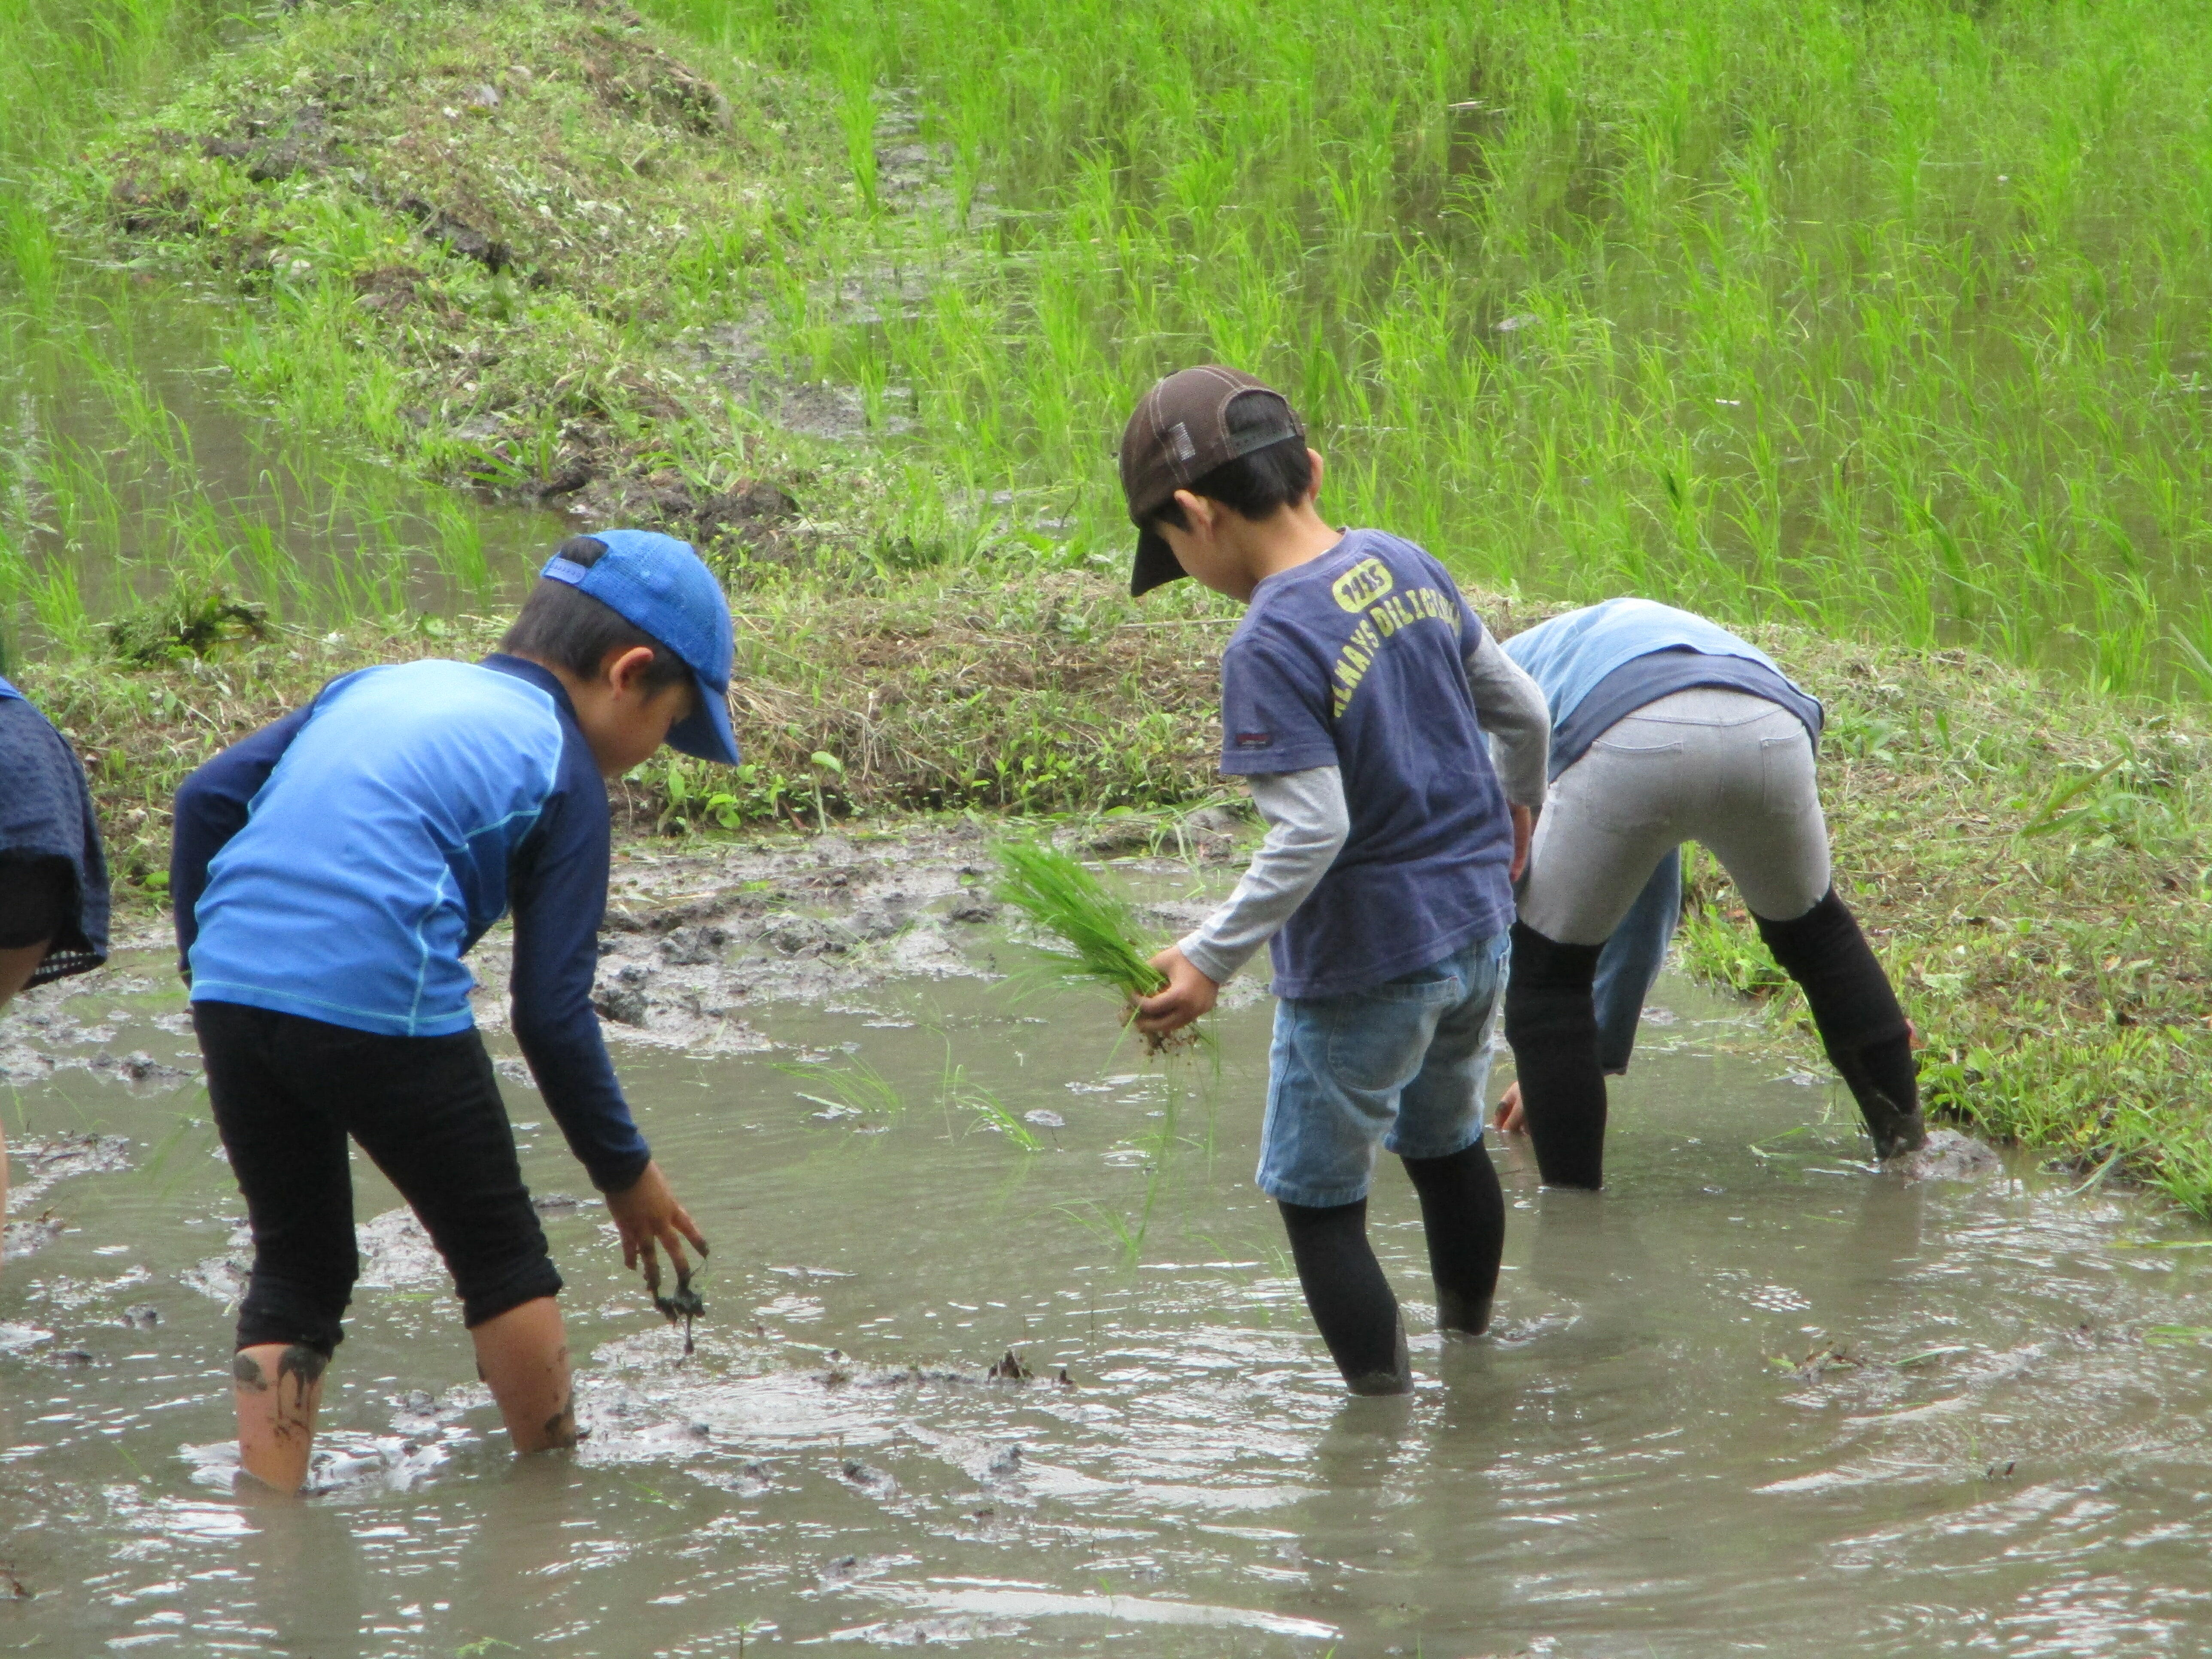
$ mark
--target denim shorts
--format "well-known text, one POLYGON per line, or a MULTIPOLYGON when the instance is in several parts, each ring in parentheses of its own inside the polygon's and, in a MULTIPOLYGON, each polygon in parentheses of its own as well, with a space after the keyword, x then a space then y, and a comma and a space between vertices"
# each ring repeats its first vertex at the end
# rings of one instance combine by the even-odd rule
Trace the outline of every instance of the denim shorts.
POLYGON ((1370 1185, 1377 1142, 1396 1155, 1418 1159, 1452 1156, 1480 1141, 1494 1015, 1500 1000, 1510 935, 1502 933, 1469 945, 1422 969, 1363 991, 1338 996, 1279 1000, 1270 1060, 1270 1083, 1256 1185, 1278 1200, 1314 1207, 1338 1206, 1365 1197, 1370 1185))

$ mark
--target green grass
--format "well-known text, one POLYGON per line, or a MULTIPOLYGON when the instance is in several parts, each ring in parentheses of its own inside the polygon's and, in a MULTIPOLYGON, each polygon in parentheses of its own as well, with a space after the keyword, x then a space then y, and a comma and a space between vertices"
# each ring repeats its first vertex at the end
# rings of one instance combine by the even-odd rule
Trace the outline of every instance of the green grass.
POLYGON ((548 527, 533 514, 492 523, 475 505, 414 484, 374 462, 351 434, 272 423, 241 408, 222 356, 236 344, 236 307, 208 305, 209 295, 107 270, 101 248, 72 234, 53 210, 58 173, 123 117, 193 73, 225 30, 235 35, 243 21, 210 0, 26 0, 0 10, 0 653, 97 649, 101 623, 143 604, 222 588, 304 623, 399 616, 483 601, 521 573, 515 544, 542 544, 548 527))
MULTIPOLYGON (((665 33, 632 33, 589 10, 407 2, 307 7, 218 56, 72 178, 79 229, 143 221, 117 252, 161 270, 201 270, 251 296, 226 349, 240 391, 298 428, 331 431, 422 472, 528 493, 583 468, 608 508, 697 526, 700 504, 767 478, 799 501, 797 522, 732 538, 742 579, 786 580, 787 562, 884 584, 920 564, 991 564, 1011 544, 1065 568, 1124 556, 1111 444, 1131 400, 1153 374, 1197 357, 1225 356, 1277 379, 1304 404, 1330 462, 1329 511, 1415 535, 1476 584, 1577 600, 1639 591, 1738 619, 1780 618, 1921 646, 1963 642, 2124 694, 2212 694, 2212 608, 2198 576, 2211 532, 2212 240, 2204 235, 2212 34, 2191 5, 1710 0, 1469 8, 1424 0, 1382 19, 1336 0, 1213 0, 1204 7, 650 0, 665 33), (352 163, 257 184, 240 161, 162 149, 157 132, 270 143, 316 98, 352 163), (512 246, 506 272, 429 245, 396 203, 412 191, 512 246), (791 431, 788 398, 818 379, 834 382, 860 447, 791 431), (726 131, 684 100, 710 78, 731 107, 726 131)), ((42 614, 100 610, 83 560, 17 594, 42 614)), ((67 240, 21 260, 28 292, 73 255, 67 240)))
POLYGON ((733 53, 902 100, 945 162, 955 210, 928 222, 928 296, 894 302, 886 240, 850 239, 839 280, 876 294, 872 319, 818 331, 822 372, 909 388, 916 450, 967 487, 1053 493, 1084 552, 1121 546, 1111 447, 1127 409, 1151 376, 1197 359, 1224 358, 1274 379, 1302 404, 1332 465, 1329 511, 1414 536, 1476 581, 1583 600, 1633 590, 1739 618, 1783 617, 1919 646, 1960 641, 2129 692, 2206 691, 2212 619, 2199 574, 2212 529, 2212 449, 2205 443, 2212 308, 2210 28, 2203 7, 2155 0, 1601 0, 1510 6, 1415 0, 1382 13, 1337 0, 972 1, 646 0, 649 11, 733 53))
MULTIPOLYGON (((507 501, 674 529, 718 555, 734 574, 828 547, 865 573, 936 563, 988 534, 968 505, 948 503, 929 471, 855 452, 835 435, 864 422, 861 393, 817 387, 776 354, 776 341, 805 331, 821 268, 811 243, 855 207, 842 144, 819 88, 761 67, 728 64, 719 84, 707 80, 617 8, 537 1, 395 0, 392 4, 308 5, 214 55, 167 97, 44 179, 39 201, 80 246, 161 289, 179 283, 231 297, 234 322, 211 346, 228 372, 231 400, 284 432, 323 434, 356 459, 398 462, 406 474, 507 501)), ((392 615, 398 594, 370 592, 347 614, 392 615)), ((479 575, 463 550, 440 550, 448 575, 479 575)), ((139 424, 166 433, 167 411, 155 397, 139 424)), ((568 527, 542 513, 549 541, 568 527)))

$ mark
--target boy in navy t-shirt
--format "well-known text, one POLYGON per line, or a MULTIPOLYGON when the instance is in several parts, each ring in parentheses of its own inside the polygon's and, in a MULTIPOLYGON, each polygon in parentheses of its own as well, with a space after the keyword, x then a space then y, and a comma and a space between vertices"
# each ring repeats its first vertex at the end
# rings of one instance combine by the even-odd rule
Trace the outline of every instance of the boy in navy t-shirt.
POLYGON ((1269 831, 1234 895, 1200 928, 1153 960, 1170 984, 1138 1006, 1138 1030, 1164 1036, 1206 1013, 1224 981, 1270 937, 1278 1006, 1258 1185, 1279 1201, 1309 1307, 1348 1386, 1359 1394, 1402 1393, 1412 1387, 1406 1340, 1395 1299, 1365 1237, 1365 1206, 1378 1142, 1401 1158, 1419 1196, 1443 1329, 1474 1334, 1486 1325, 1504 1240, 1503 1195, 1480 1137, 1492 1031, 1514 911, 1512 889, 1545 789, 1548 720, 1542 696, 1481 626, 1441 565, 1419 548, 1377 531, 1332 529, 1315 509, 1322 464, 1283 396, 1237 371, 1206 366, 1168 377, 1146 396, 1124 432, 1120 465, 1127 507, 1140 532, 1132 580, 1133 594, 1185 574, 1249 606, 1222 656, 1223 771, 1246 777, 1269 831), (1493 768, 1487 738, 1498 739, 1504 781, 1493 768))
POLYGON ((176 923, 216 1121, 247 1205, 257 1254, 239 1318, 234 1370, 243 1467, 282 1491, 305 1482, 321 1383, 357 1271, 347 1140, 357 1142, 410 1204, 453 1273, 477 1358, 519 1453, 570 1443, 575 1438, 557 1275, 526 1188, 493 1070, 471 1017, 465 953, 507 909, 514 909, 513 1027, 553 1117, 608 1202, 625 1255, 658 1291, 659 1247, 688 1278, 683 1241, 707 1247, 639 1135, 610 1065, 591 1000, 609 870, 610 815, 605 782, 647 759, 664 743, 708 760, 738 759, 726 709, 733 635, 720 586, 688 545, 662 534, 626 530, 572 538, 557 550, 501 646, 481 664, 428 660, 366 670, 333 681, 310 704, 219 755, 189 777, 177 796, 172 875, 176 923))
MULTIPOLYGON (((21 989, 90 970, 106 960, 110 897, 106 866, 91 796, 82 764, 67 739, 14 687, 0 678, 0 1010, 21 989)), ((4 1223, 9 1186, 5 1135, 0 1133, 0 1223, 4 1223)))

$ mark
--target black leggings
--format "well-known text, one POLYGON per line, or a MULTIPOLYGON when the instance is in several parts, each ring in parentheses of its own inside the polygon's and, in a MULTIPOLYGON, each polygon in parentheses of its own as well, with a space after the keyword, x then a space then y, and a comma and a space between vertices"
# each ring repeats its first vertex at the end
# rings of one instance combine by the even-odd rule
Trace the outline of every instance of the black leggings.
POLYGON ((358 1270, 347 1138, 356 1140, 415 1211, 453 1273, 470 1328, 562 1288, 526 1187, 490 1060, 476 1030, 433 1038, 381 1036, 241 1005, 203 1000, 192 1006, 217 1128, 247 1205, 257 1254, 237 1328, 237 1346, 300 1345, 329 1355, 342 1339, 342 1320, 358 1270))
MULTIPOLYGON (((1599 1059, 1592 986, 1601 946, 1563 945, 1516 922, 1504 1027, 1515 1055, 1526 1120, 1542 1180, 1550 1186, 1600 1187, 1607 1092, 1599 1059)), ((1850 911, 1832 889, 1804 915, 1787 921, 1753 918, 1778 963, 1802 988, 1826 1050, 1860 1108, 1879 1158, 1916 1147, 1924 1139, 1906 1021, 1887 977, 1850 911)))
POLYGON ((52 940, 77 913, 76 875, 67 860, 61 858, 0 855, 0 950, 18 950, 52 940))
MULTIPOLYGON (((1400 1394, 1411 1389, 1410 1361, 1398 1305, 1366 1236, 1366 1200, 1325 1208, 1280 1203, 1300 1280, 1310 1312, 1347 1384, 1356 1394, 1400 1394)), ((1487 1152, 1480 1143, 1441 1158, 1402 1160, 1419 1196, 1442 1329, 1477 1334, 1487 1326, 1502 1253, 1504 1224, 1503 1193, 1487 1152)))

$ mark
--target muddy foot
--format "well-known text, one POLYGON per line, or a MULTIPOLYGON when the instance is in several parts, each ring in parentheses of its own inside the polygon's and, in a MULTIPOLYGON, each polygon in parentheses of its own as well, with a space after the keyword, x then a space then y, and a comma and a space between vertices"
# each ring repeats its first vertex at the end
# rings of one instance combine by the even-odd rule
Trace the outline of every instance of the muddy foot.
POLYGON ((1997 1154, 1985 1143, 1954 1129, 1939 1128, 1929 1131, 1923 1145, 1910 1152, 1900 1153, 1883 1161, 1882 1169, 1904 1176, 1908 1180, 1972 1180, 1996 1172, 2001 1166, 1997 1154))

